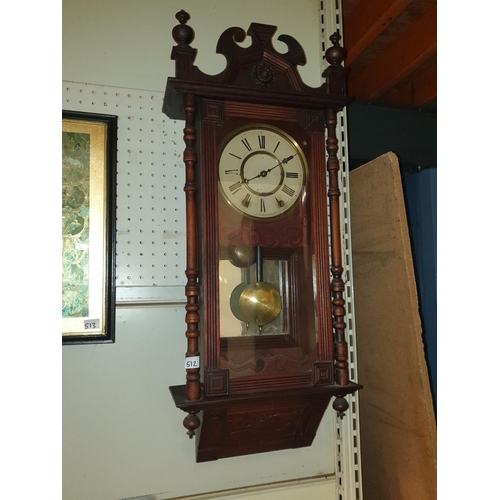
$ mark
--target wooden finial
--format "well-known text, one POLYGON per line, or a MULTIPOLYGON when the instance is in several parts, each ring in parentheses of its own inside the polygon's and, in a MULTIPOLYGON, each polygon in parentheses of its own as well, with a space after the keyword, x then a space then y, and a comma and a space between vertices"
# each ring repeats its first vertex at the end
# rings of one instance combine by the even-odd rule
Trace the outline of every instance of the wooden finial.
POLYGON ((194 30, 190 26, 186 25, 187 21, 191 18, 189 14, 183 10, 182 10, 177 13, 175 17, 181 23, 174 27, 172 31, 172 35, 176 43, 179 45, 187 46, 193 41, 194 37, 194 30))
POLYGON ((337 396, 335 400, 334 401, 333 406, 334 410, 338 412, 340 418, 343 418, 345 414, 349 407, 349 404, 343 396, 337 396))
POLYGON ((341 65, 346 57, 346 52, 345 48, 341 46, 339 42, 341 38, 341 34, 337 31, 330 36, 329 38, 333 45, 325 52, 325 58, 329 64, 323 74, 327 81, 327 93, 331 95, 339 95, 346 96, 347 76, 348 69, 341 65))
POLYGON ((191 440, 195 434, 195 430, 199 427, 201 422, 197 415, 198 411, 189 411, 188 415, 184 418, 183 423, 184 426, 187 430, 187 434, 191 440))
POLYGON ((181 24, 185 24, 190 18, 190 16, 186 11, 182 10, 177 13, 176 14, 176 18, 181 24))
POLYGON ((325 57, 329 64, 333 66, 340 66, 345 59, 346 55, 346 51, 344 47, 340 46, 339 42, 341 38, 341 36, 338 31, 333 33, 329 38, 332 43, 332 47, 327 50, 325 54, 325 57))

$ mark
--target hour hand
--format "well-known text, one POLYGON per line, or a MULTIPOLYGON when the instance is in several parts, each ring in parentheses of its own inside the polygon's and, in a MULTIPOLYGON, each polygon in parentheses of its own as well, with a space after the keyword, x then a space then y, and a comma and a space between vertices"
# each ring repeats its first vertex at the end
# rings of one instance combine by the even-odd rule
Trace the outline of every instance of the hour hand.
POLYGON ((249 179, 244 178, 243 181, 243 183, 247 183, 247 184, 251 181, 259 177, 261 177, 261 176, 260 172, 259 174, 249 179))
POLYGON ((245 183, 249 183, 248 182, 260 177, 266 177, 268 172, 271 170, 271 169, 266 171, 265 170, 260 172, 260 173, 253 177, 249 179, 243 179, 244 184, 245 183))

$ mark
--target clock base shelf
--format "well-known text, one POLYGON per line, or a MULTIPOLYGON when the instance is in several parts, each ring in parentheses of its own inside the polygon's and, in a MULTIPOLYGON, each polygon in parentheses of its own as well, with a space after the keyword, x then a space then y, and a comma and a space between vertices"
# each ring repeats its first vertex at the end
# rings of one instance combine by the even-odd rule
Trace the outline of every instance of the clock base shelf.
POLYGON ((201 412, 201 428, 196 432, 197 452, 196 462, 202 462, 237 456, 310 446, 314 439, 319 425, 332 396, 341 398, 360 389, 360 385, 351 382, 346 385, 327 385, 280 391, 224 397, 202 398, 196 401, 188 401, 185 397, 185 386, 171 386, 170 390, 176 406, 186 412, 201 412))

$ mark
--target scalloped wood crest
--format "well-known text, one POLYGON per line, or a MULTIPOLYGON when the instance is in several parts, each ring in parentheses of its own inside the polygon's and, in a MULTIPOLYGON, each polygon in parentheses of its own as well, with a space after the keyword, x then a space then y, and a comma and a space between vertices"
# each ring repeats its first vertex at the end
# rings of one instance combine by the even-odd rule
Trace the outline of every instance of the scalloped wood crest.
MULTIPOLYGON (((347 71, 342 65, 346 52, 339 44, 340 34, 335 32, 330 38, 333 44, 326 52, 325 57, 330 64, 323 74, 327 81, 318 88, 310 87, 303 82, 296 66, 306 65, 306 57, 303 49, 296 39, 288 35, 282 34, 277 39, 287 45, 288 50, 284 53, 277 52, 272 44, 273 37, 277 30, 276 26, 257 23, 251 23, 246 33, 242 28, 232 27, 225 30, 219 38, 216 48, 216 52, 225 56, 227 63, 226 68, 217 75, 208 75, 194 65, 197 50, 190 45, 194 38, 194 29, 186 24, 190 17, 185 11, 179 11, 176 16, 180 24, 173 28, 172 34, 177 45, 172 48, 171 58, 176 61, 175 79, 169 79, 178 82, 174 87, 179 91, 196 90, 184 88, 180 81, 190 81, 195 88, 195 83, 205 84, 203 94, 215 96, 235 87, 256 90, 261 100, 263 91, 276 94, 278 104, 290 104, 279 97, 283 92, 287 95, 291 95, 295 105, 322 108, 338 105, 344 106, 346 102, 346 81, 347 71), (297 101, 297 94, 317 98, 312 101, 297 101), (251 45, 243 48, 238 44, 243 42, 248 34, 251 38, 251 45), (331 101, 335 97, 342 98, 340 103, 331 101), (328 99, 321 99, 322 95, 328 99)), ((169 109, 164 109, 168 116, 174 117, 177 113, 169 109)), ((249 92, 247 101, 253 101, 252 94, 249 92)))

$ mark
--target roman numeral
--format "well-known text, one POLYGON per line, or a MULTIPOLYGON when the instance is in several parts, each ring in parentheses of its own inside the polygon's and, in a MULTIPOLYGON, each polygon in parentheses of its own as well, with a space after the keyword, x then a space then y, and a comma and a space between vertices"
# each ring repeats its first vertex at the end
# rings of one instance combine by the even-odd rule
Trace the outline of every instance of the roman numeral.
POLYGON ((248 192, 247 194, 243 200, 242 199, 242 204, 246 207, 248 207, 250 203, 251 197, 251 196, 248 192))
POLYGON ((232 153, 229 153, 230 155, 240 160, 241 160, 241 157, 238 156, 232 153))
POLYGON ((230 186, 229 185, 229 189, 233 194, 237 192, 242 186, 240 181, 230 186))
POLYGON ((249 140, 245 138, 241 140, 244 145, 247 149, 249 151, 251 151, 252 148, 251 147, 248 141, 249 140))
POLYGON ((280 142, 279 140, 276 146, 273 151, 273 153, 276 152, 276 151, 278 148, 280 144, 280 142))
POLYGON ((265 200, 261 198, 260 203, 260 211, 265 213, 266 211, 265 204, 265 200))
POLYGON ((236 174, 238 173, 238 169, 228 169, 230 170, 225 170, 225 174, 234 174, 232 173, 236 174))
POLYGON ((287 185, 285 184, 282 189, 282 191, 291 197, 294 195, 295 191, 287 185))
POLYGON ((259 144, 259 148, 264 149, 265 149, 265 136, 263 135, 259 135, 258 138, 259 144))
POLYGON ((286 178, 292 178, 297 179, 298 177, 298 173, 294 172, 286 172, 286 178))

